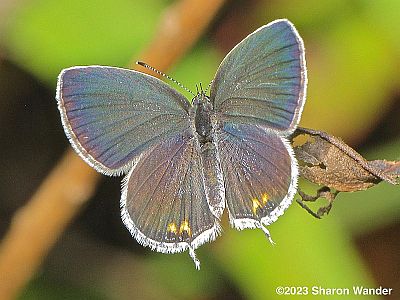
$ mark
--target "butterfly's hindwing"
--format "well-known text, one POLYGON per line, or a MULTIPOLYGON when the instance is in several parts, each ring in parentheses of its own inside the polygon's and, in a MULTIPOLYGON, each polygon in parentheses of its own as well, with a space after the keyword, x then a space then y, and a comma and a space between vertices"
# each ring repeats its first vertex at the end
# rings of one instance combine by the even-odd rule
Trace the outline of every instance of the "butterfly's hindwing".
POLYGON ((218 142, 226 192, 226 198, 231 224, 238 229, 258 227, 262 224, 267 225, 275 221, 290 204, 296 191, 298 170, 292 150, 287 141, 274 133, 253 125, 245 125, 225 123, 218 137, 218 142))
POLYGON ((197 140, 187 131, 162 141, 143 154, 136 165, 126 177, 121 202, 122 216, 125 224, 135 238, 142 244, 150 247, 154 250, 165 253, 171 253, 180 252, 188 249, 192 251, 206 242, 214 240, 220 232, 219 223, 210 210, 207 201, 200 155, 197 140))

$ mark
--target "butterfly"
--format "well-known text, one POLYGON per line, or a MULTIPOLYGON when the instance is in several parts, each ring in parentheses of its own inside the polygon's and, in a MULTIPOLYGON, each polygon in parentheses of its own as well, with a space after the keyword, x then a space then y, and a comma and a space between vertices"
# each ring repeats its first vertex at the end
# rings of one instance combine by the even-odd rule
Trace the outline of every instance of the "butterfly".
POLYGON ((222 61, 211 84, 209 96, 201 89, 191 101, 159 79, 137 71, 105 66, 78 66, 62 70, 58 78, 56 97, 64 130, 72 146, 85 162, 98 171, 107 175, 127 174, 123 181, 120 205, 123 222, 134 238, 141 244, 161 253, 174 253, 188 251, 198 270, 201 265, 194 251, 204 243, 212 241, 221 233, 220 218, 226 208, 228 212, 230 223, 235 229, 260 228, 272 242, 267 226, 277 220, 291 203, 297 189, 298 165, 287 138, 294 132, 300 119, 306 96, 307 76, 303 41, 292 23, 285 19, 280 19, 261 27, 249 35, 232 49, 222 61))

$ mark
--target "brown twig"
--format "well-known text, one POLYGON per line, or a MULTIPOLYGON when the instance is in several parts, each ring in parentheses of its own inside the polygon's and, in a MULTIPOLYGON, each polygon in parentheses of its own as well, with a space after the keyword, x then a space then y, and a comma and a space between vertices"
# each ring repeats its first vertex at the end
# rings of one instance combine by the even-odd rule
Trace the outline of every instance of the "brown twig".
POLYGON ((74 217, 81 207, 90 197, 99 178, 96 172, 82 162, 80 158, 71 150, 67 152, 58 164, 41 185, 35 194, 26 205, 17 211, 13 218, 11 226, 1 244, 0 251, 0 299, 13 299, 30 278, 70 221, 74 217))
MULTIPOLYGON (((65 155, 41 185, 33 197, 15 214, 11 225, 0 246, 0 299, 14 299, 29 280, 64 230, 80 209, 92 195, 100 176, 83 162, 71 149, 65 155)), ((159 69, 164 70, 179 59, 194 43, 222 5, 224 0, 203 1, 199 0, 182 0, 175 4, 166 11, 160 23, 159 29, 153 41, 140 57, 144 61, 148 62, 159 69)))
MULTIPOLYGON (((201 0, 192 0, 190 1, 179 1, 165 11, 162 19, 159 24, 158 29, 156 33, 156 37, 140 55, 141 60, 160 70, 166 70, 176 62, 192 46, 215 15, 224 2, 224 0, 203 1, 201 0)), ((135 68, 136 61, 131 61, 132 68, 135 68)), ((143 68, 139 69, 144 72, 143 68)))

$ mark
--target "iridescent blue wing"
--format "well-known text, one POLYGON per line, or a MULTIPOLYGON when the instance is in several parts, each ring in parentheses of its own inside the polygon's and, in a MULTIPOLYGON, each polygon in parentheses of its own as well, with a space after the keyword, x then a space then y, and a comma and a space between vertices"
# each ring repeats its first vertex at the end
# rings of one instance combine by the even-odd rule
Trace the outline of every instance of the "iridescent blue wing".
POLYGON ((210 98, 214 105, 214 109, 222 115, 223 119, 232 122, 263 125, 277 132, 287 135, 294 131, 298 123, 305 100, 306 86, 307 80, 303 42, 293 25, 288 20, 277 20, 260 28, 248 36, 233 49, 229 53, 224 59, 218 69, 211 88, 210 98))
POLYGON ((162 253, 174 253, 188 250, 198 269, 200 264, 195 255, 194 250, 206 242, 214 240, 220 232, 218 221, 209 208, 206 195, 206 188, 203 176, 203 171, 198 142, 193 136, 189 130, 164 140, 143 153, 135 167, 127 175, 124 182, 121 201, 121 207, 122 219, 134 238, 141 244, 162 253))
POLYGON ((246 228, 262 228, 269 238, 268 230, 264 226, 275 221, 291 203, 297 188, 298 167, 291 148, 286 140, 272 132, 255 125, 244 125, 229 123, 225 123, 217 136, 221 165, 224 178, 226 202, 232 226, 240 230, 246 228))
POLYGON ((186 98, 158 79, 138 72, 119 68, 98 66, 89 66, 85 67, 75 67, 63 70, 59 75, 57 93, 56 97, 64 129, 73 147, 84 160, 98 171, 108 175, 125 173, 131 168, 140 153, 161 140, 179 133, 189 127, 188 114, 189 104, 186 98))

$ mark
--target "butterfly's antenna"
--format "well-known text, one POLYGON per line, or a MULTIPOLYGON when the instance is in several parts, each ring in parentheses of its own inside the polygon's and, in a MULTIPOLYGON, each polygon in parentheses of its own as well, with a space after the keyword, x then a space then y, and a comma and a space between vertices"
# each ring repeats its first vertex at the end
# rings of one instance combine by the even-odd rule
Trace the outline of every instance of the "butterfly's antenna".
POLYGON ((203 92, 203 88, 201 83, 199 84, 200 86, 200 90, 202 94, 203 92))
POLYGON ((212 80, 207 87, 207 88, 204 93, 206 94, 210 88, 214 80, 212 80))
POLYGON ((153 67, 152 67, 145 63, 140 61, 137 61, 136 64, 140 65, 162 76, 168 79, 176 84, 180 87, 194 96, 196 96, 194 93, 182 84, 176 80, 164 73, 158 70, 153 67))

